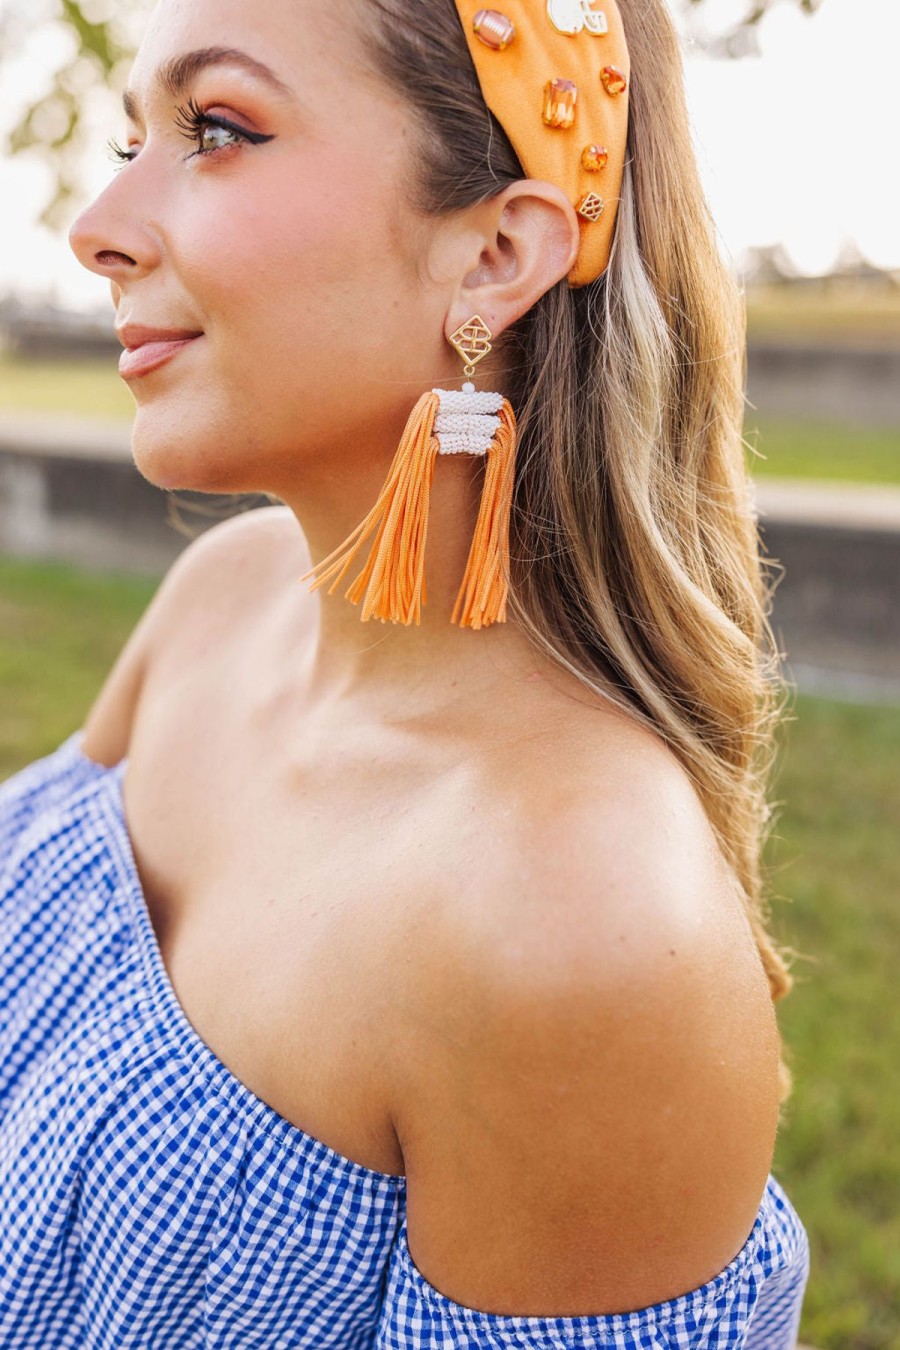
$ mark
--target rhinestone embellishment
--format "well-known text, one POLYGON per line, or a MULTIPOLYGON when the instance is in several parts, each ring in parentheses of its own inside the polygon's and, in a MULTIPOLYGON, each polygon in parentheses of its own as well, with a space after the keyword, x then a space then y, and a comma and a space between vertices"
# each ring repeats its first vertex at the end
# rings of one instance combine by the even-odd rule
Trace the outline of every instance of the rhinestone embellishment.
POLYGON ((516 32, 515 27, 506 15, 493 9, 479 9, 473 17, 473 30, 476 36, 487 46, 494 50, 504 50, 512 41, 516 32))
POLYGON ((592 192, 588 192, 582 196, 575 208, 577 213, 587 220, 594 222, 598 220, 605 210, 605 202, 600 196, 592 192))
POLYGON ((600 72, 600 79, 610 96, 616 96, 624 92, 627 87, 627 82, 623 74, 616 68, 612 66, 604 66, 600 72))
POLYGON ((565 79, 555 79, 547 82, 544 93, 543 121, 549 127, 561 129, 571 128, 574 122, 577 96, 577 88, 573 82, 565 79))
POLYGON ((476 364, 492 351, 491 332, 480 315, 475 315, 452 334, 448 340, 465 362, 465 374, 470 375, 476 364))
POLYGON ((606 167, 609 157, 609 152, 605 147, 594 144, 584 146, 581 159, 582 167, 589 172, 600 172, 606 167))
POLYGON ((601 10, 596 8, 592 0, 547 0, 547 15, 550 22, 557 31, 568 36, 575 36, 584 30, 596 36, 606 36, 610 30, 606 14, 601 10))

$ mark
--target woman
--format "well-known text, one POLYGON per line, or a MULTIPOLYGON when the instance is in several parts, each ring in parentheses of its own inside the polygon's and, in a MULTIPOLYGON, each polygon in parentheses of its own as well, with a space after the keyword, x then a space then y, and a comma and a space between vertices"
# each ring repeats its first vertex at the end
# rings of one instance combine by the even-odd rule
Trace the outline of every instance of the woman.
POLYGON ((78 260, 110 282, 136 414, 133 455, 143 476, 164 489, 265 494, 278 504, 216 525, 174 563, 79 731, 3 786, 4 997, 0 1329, 15 1347, 627 1347, 792 1347, 809 1265, 806 1233, 769 1167, 788 1086, 773 1006, 791 980, 766 927, 758 875, 767 765, 778 694, 740 438, 741 332, 735 286, 718 258, 690 147, 676 41, 661 0, 596 5, 517 0, 485 15, 452 0, 161 0, 131 74, 121 171, 71 231, 78 260), (592 105, 610 143, 565 141, 571 91, 551 88, 539 128, 525 126, 524 71, 558 77, 566 60, 606 83, 592 105), (453 453, 435 418, 462 377, 456 339, 478 393, 493 395, 484 458, 453 453), (345 595, 362 519, 393 580, 345 595), (423 452, 403 508, 420 512, 402 540, 390 466, 410 463, 423 452), (471 547, 486 477, 496 470, 489 541, 471 547), (569 187, 594 173, 605 211, 573 202, 569 187), (515 462, 507 561, 502 475, 515 462), (480 598, 450 622, 466 574, 480 598))

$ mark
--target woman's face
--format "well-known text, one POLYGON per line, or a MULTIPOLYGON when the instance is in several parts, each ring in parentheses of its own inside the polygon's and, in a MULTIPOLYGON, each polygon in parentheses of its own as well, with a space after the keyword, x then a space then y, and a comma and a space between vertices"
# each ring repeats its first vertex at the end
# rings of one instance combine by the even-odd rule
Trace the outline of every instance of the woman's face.
POLYGON ((362 456, 396 437, 419 394, 449 369, 442 329, 449 291, 425 259, 435 226, 414 213, 406 184, 414 158, 411 114, 404 100, 368 73, 361 55, 358 0, 161 0, 141 47, 126 94, 128 160, 72 228, 71 243, 81 263, 110 280, 120 334, 128 347, 146 346, 124 372, 137 403, 133 453, 140 472, 158 486, 214 492, 280 491, 307 478, 334 481, 342 458, 362 456), (154 332, 196 336, 179 346, 149 347, 154 332))

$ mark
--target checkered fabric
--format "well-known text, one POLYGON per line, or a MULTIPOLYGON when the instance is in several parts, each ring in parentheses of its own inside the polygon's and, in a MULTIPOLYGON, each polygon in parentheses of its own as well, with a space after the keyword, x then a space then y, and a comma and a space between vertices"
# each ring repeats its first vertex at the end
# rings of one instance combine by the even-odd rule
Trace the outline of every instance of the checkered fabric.
POLYGON ((463 1308, 428 1283, 411 1260, 406 1238, 406 1179, 355 1163, 292 1124, 256 1096, 214 1055, 189 1022, 168 979, 139 880, 123 810, 121 786, 126 761, 108 769, 83 755, 81 730, 0 785, 0 1346, 5 1350, 477 1350, 725 1350, 790 1350, 795 1342, 810 1259, 805 1230, 778 1182, 770 1175, 752 1233, 734 1261, 710 1283, 675 1300, 623 1315, 571 1317, 506 1316, 463 1308))

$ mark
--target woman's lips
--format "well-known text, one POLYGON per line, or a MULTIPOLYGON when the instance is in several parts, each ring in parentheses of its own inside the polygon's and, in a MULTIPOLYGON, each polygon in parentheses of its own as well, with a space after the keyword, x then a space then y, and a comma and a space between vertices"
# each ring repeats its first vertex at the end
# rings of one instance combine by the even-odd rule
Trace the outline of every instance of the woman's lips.
POLYGON ((119 362, 119 374, 126 379, 144 375, 156 369, 174 357, 180 350, 196 341, 200 335, 171 340, 154 340, 148 341, 137 347, 122 351, 119 362))

